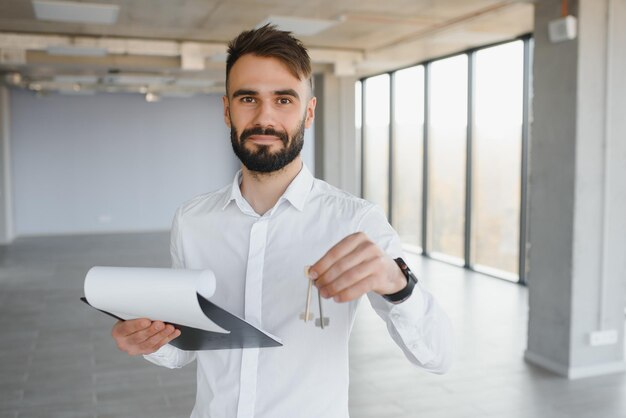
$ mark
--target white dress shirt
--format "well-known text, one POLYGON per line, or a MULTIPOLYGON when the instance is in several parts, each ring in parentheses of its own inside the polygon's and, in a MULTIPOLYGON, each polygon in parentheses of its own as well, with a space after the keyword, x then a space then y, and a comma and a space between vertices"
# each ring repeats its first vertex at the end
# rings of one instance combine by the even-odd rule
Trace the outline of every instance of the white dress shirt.
MULTIPOLYGON (((345 236, 361 230, 393 258, 401 256, 401 246, 397 235, 377 206, 339 190, 313 177, 307 168, 303 168, 273 208, 263 215, 256 214, 240 192, 241 172, 237 174, 232 184, 218 191, 199 196, 179 208, 174 219, 171 237, 171 251, 174 268, 213 269, 217 279, 217 288, 211 301, 281 339, 283 347, 186 352, 169 345, 146 357, 149 361, 170 368, 179 368, 195 359, 197 363, 197 396, 191 418, 293 418, 348 418, 348 394, 349 378, 348 341, 358 302, 338 303, 323 298, 324 317, 330 317, 330 325, 322 329, 299 318, 305 307, 308 282, 304 275, 304 267, 313 264, 345 236)), ((431 372, 444 373, 450 366, 452 354, 452 339, 450 322, 431 295, 418 284, 410 298, 398 305, 390 304, 373 291, 368 295, 371 305, 387 325, 389 333, 410 361, 431 372)), ((313 314, 318 317, 317 294, 314 288, 311 306, 313 314)))

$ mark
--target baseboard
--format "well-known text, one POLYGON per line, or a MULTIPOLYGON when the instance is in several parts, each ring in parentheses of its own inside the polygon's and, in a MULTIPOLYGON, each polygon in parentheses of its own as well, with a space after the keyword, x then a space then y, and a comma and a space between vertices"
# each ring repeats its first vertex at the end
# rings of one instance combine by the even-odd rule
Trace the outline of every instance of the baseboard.
POLYGON ((553 361, 535 353, 529 352, 527 349, 524 354, 525 361, 548 370, 573 380, 583 378, 626 372, 626 361, 613 362, 590 366, 576 367, 570 367, 553 361))

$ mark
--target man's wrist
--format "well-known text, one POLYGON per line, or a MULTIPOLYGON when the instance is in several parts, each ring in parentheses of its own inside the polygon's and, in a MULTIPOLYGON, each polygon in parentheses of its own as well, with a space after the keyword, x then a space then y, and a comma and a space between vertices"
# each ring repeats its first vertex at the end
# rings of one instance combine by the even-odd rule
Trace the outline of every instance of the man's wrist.
POLYGON ((392 303, 396 304, 400 303, 404 301, 410 297, 413 291, 414 287, 417 282, 417 278, 416 278, 402 258, 398 258, 394 260, 401 273, 404 281, 404 286, 397 291, 393 293, 387 294, 382 295, 384 299, 392 303))
POLYGON ((393 277, 394 287, 391 291, 387 292, 387 294, 393 294, 398 292, 402 290, 407 286, 408 282, 406 277, 398 265, 394 262, 394 273, 393 277))

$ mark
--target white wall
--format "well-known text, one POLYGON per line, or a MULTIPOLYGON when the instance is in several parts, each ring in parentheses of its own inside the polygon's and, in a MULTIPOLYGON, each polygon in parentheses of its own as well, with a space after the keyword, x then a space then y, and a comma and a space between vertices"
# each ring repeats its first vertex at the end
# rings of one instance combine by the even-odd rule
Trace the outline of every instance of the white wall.
MULTIPOLYGON (((198 194, 217 189, 231 182, 239 163, 232 151, 228 130, 223 122, 221 96, 215 95, 186 98, 165 98, 159 103, 147 103, 141 95, 104 93, 91 96, 75 96, 53 95, 38 98, 32 93, 20 90, 11 90, 11 150, 13 167, 14 225, 16 236, 99 232, 160 230, 169 229, 174 209, 186 200, 198 194)), ((303 155, 305 163, 314 171, 313 131, 307 131, 303 155)))
POLYGON ((238 164, 232 152, 226 128, 222 119, 221 98, 217 96, 202 96, 186 99, 166 99, 158 103, 147 103, 141 95, 119 94, 98 94, 94 96, 72 96, 54 95, 38 98, 29 92, 13 90, 11 98, 12 124, 11 141, 13 168, 15 231, 17 236, 77 233, 100 231, 131 231, 168 229, 175 209, 179 204, 195 195, 218 188, 231 181, 238 164))

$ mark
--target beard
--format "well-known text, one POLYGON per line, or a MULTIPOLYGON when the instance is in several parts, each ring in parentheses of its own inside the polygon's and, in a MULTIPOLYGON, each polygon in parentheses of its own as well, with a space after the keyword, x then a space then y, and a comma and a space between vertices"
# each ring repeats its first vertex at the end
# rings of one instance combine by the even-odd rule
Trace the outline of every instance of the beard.
POLYGON ((304 141, 304 125, 305 121, 304 117, 299 126, 290 135, 284 131, 277 131, 272 128, 268 128, 256 127, 244 130, 239 136, 231 118, 231 144, 235 153, 245 167, 252 172, 265 173, 270 173, 280 170, 293 161, 300 153, 303 147, 304 141), (275 152, 270 152, 270 145, 256 145, 257 150, 252 150, 245 147, 245 142, 249 137, 254 135, 269 135, 278 137, 284 145, 281 149, 275 152))

